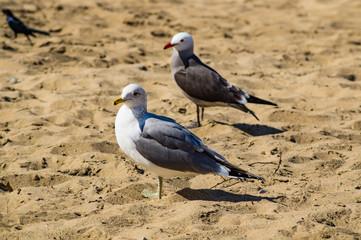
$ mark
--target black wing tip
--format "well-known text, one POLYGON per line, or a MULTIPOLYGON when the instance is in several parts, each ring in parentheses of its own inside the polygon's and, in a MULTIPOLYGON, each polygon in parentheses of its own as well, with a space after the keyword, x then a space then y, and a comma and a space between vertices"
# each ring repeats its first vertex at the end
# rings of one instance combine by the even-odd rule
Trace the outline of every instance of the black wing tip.
MULTIPOLYGON (((263 178, 255 175, 250 174, 245 177, 246 178, 259 180, 264 182, 267 181, 263 178)), ((243 175, 241 178, 244 177, 243 175)))
POLYGON ((230 176, 236 177, 240 179, 254 179, 259 180, 265 182, 265 179, 261 177, 248 172, 241 169, 232 169, 230 173, 230 176))
POLYGON ((269 102, 271 103, 267 105, 270 105, 278 107, 278 104, 271 102, 269 102))
POLYGON ((246 113, 250 113, 251 114, 259 121, 260 121, 258 117, 256 116, 255 112, 249 109, 245 104, 239 103, 230 103, 229 106, 233 107, 242 111, 246 113))
POLYGON ((257 176, 256 175, 256 179, 264 182, 266 181, 264 178, 257 176))
POLYGON ((259 122, 260 120, 259 119, 254 112, 250 110, 249 113, 251 113, 259 122))

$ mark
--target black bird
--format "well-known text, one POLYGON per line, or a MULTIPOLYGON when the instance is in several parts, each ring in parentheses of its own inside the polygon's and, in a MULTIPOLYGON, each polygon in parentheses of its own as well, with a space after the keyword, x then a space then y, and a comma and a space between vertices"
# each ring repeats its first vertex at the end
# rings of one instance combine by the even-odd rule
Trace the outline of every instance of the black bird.
POLYGON ((7 17, 7 22, 10 28, 14 31, 15 37, 16 38, 18 33, 22 33, 26 36, 30 43, 31 45, 32 43, 29 36, 30 35, 36 37, 33 33, 37 33, 45 35, 50 35, 50 33, 43 31, 42 31, 28 27, 20 20, 14 16, 11 10, 7 9, 3 9, 2 11, 7 17))

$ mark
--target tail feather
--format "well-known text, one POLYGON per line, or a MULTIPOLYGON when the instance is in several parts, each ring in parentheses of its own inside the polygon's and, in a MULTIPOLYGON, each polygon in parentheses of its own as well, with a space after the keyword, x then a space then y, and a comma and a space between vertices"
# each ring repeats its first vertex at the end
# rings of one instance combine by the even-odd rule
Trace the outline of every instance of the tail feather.
POLYGON ((248 99, 247 97, 247 102, 257 104, 262 104, 267 105, 278 106, 278 105, 269 101, 261 99, 251 95, 250 94, 248 99))
POLYGON ((49 37, 50 33, 48 32, 39 30, 31 28, 29 29, 31 32, 40 33, 38 34, 48 35, 49 37))

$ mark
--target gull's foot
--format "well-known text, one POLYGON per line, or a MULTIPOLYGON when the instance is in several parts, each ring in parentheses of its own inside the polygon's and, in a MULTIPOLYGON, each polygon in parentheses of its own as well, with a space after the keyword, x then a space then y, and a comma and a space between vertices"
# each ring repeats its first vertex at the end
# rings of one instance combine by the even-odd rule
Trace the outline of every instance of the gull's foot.
POLYGON ((199 123, 191 121, 190 125, 187 126, 188 129, 192 129, 197 128, 202 126, 199 124, 199 123))
POLYGON ((152 199, 153 198, 158 197, 159 201, 162 197, 162 192, 163 178, 160 176, 158 176, 158 188, 157 193, 154 193, 146 189, 143 190, 142 193, 145 197, 152 199))
POLYGON ((155 193, 147 189, 145 189, 140 193, 144 194, 142 195, 145 196, 145 197, 150 199, 158 197, 158 193, 155 193))

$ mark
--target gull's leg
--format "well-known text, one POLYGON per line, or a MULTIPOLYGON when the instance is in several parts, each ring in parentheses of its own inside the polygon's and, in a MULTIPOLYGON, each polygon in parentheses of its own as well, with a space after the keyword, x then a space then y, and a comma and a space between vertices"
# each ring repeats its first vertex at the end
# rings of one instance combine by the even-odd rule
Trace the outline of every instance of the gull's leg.
POLYGON ((200 113, 200 109, 198 108, 200 108, 197 104, 197 119, 198 127, 202 126, 201 125, 200 120, 200 115, 199 117, 200 113))
POLYGON ((158 181, 159 179, 158 184, 158 194, 157 192, 158 196, 158 199, 161 199, 162 195, 162 190, 163 182, 163 178, 160 176, 158 176, 158 181))
POLYGON ((201 114, 201 121, 203 121, 204 113, 204 107, 201 107, 201 111, 202 109, 201 114))
POLYGON ((196 123, 193 121, 190 122, 192 123, 188 126, 186 127, 190 129, 199 127, 201 126, 200 119, 200 107, 197 105, 196 104, 197 110, 197 123, 196 123))
POLYGON ((145 189, 141 192, 145 197, 150 198, 154 198, 158 196, 158 199, 161 199, 162 196, 161 191, 162 191, 163 179, 162 177, 158 176, 158 188, 157 193, 153 193, 153 192, 147 189, 145 189))

